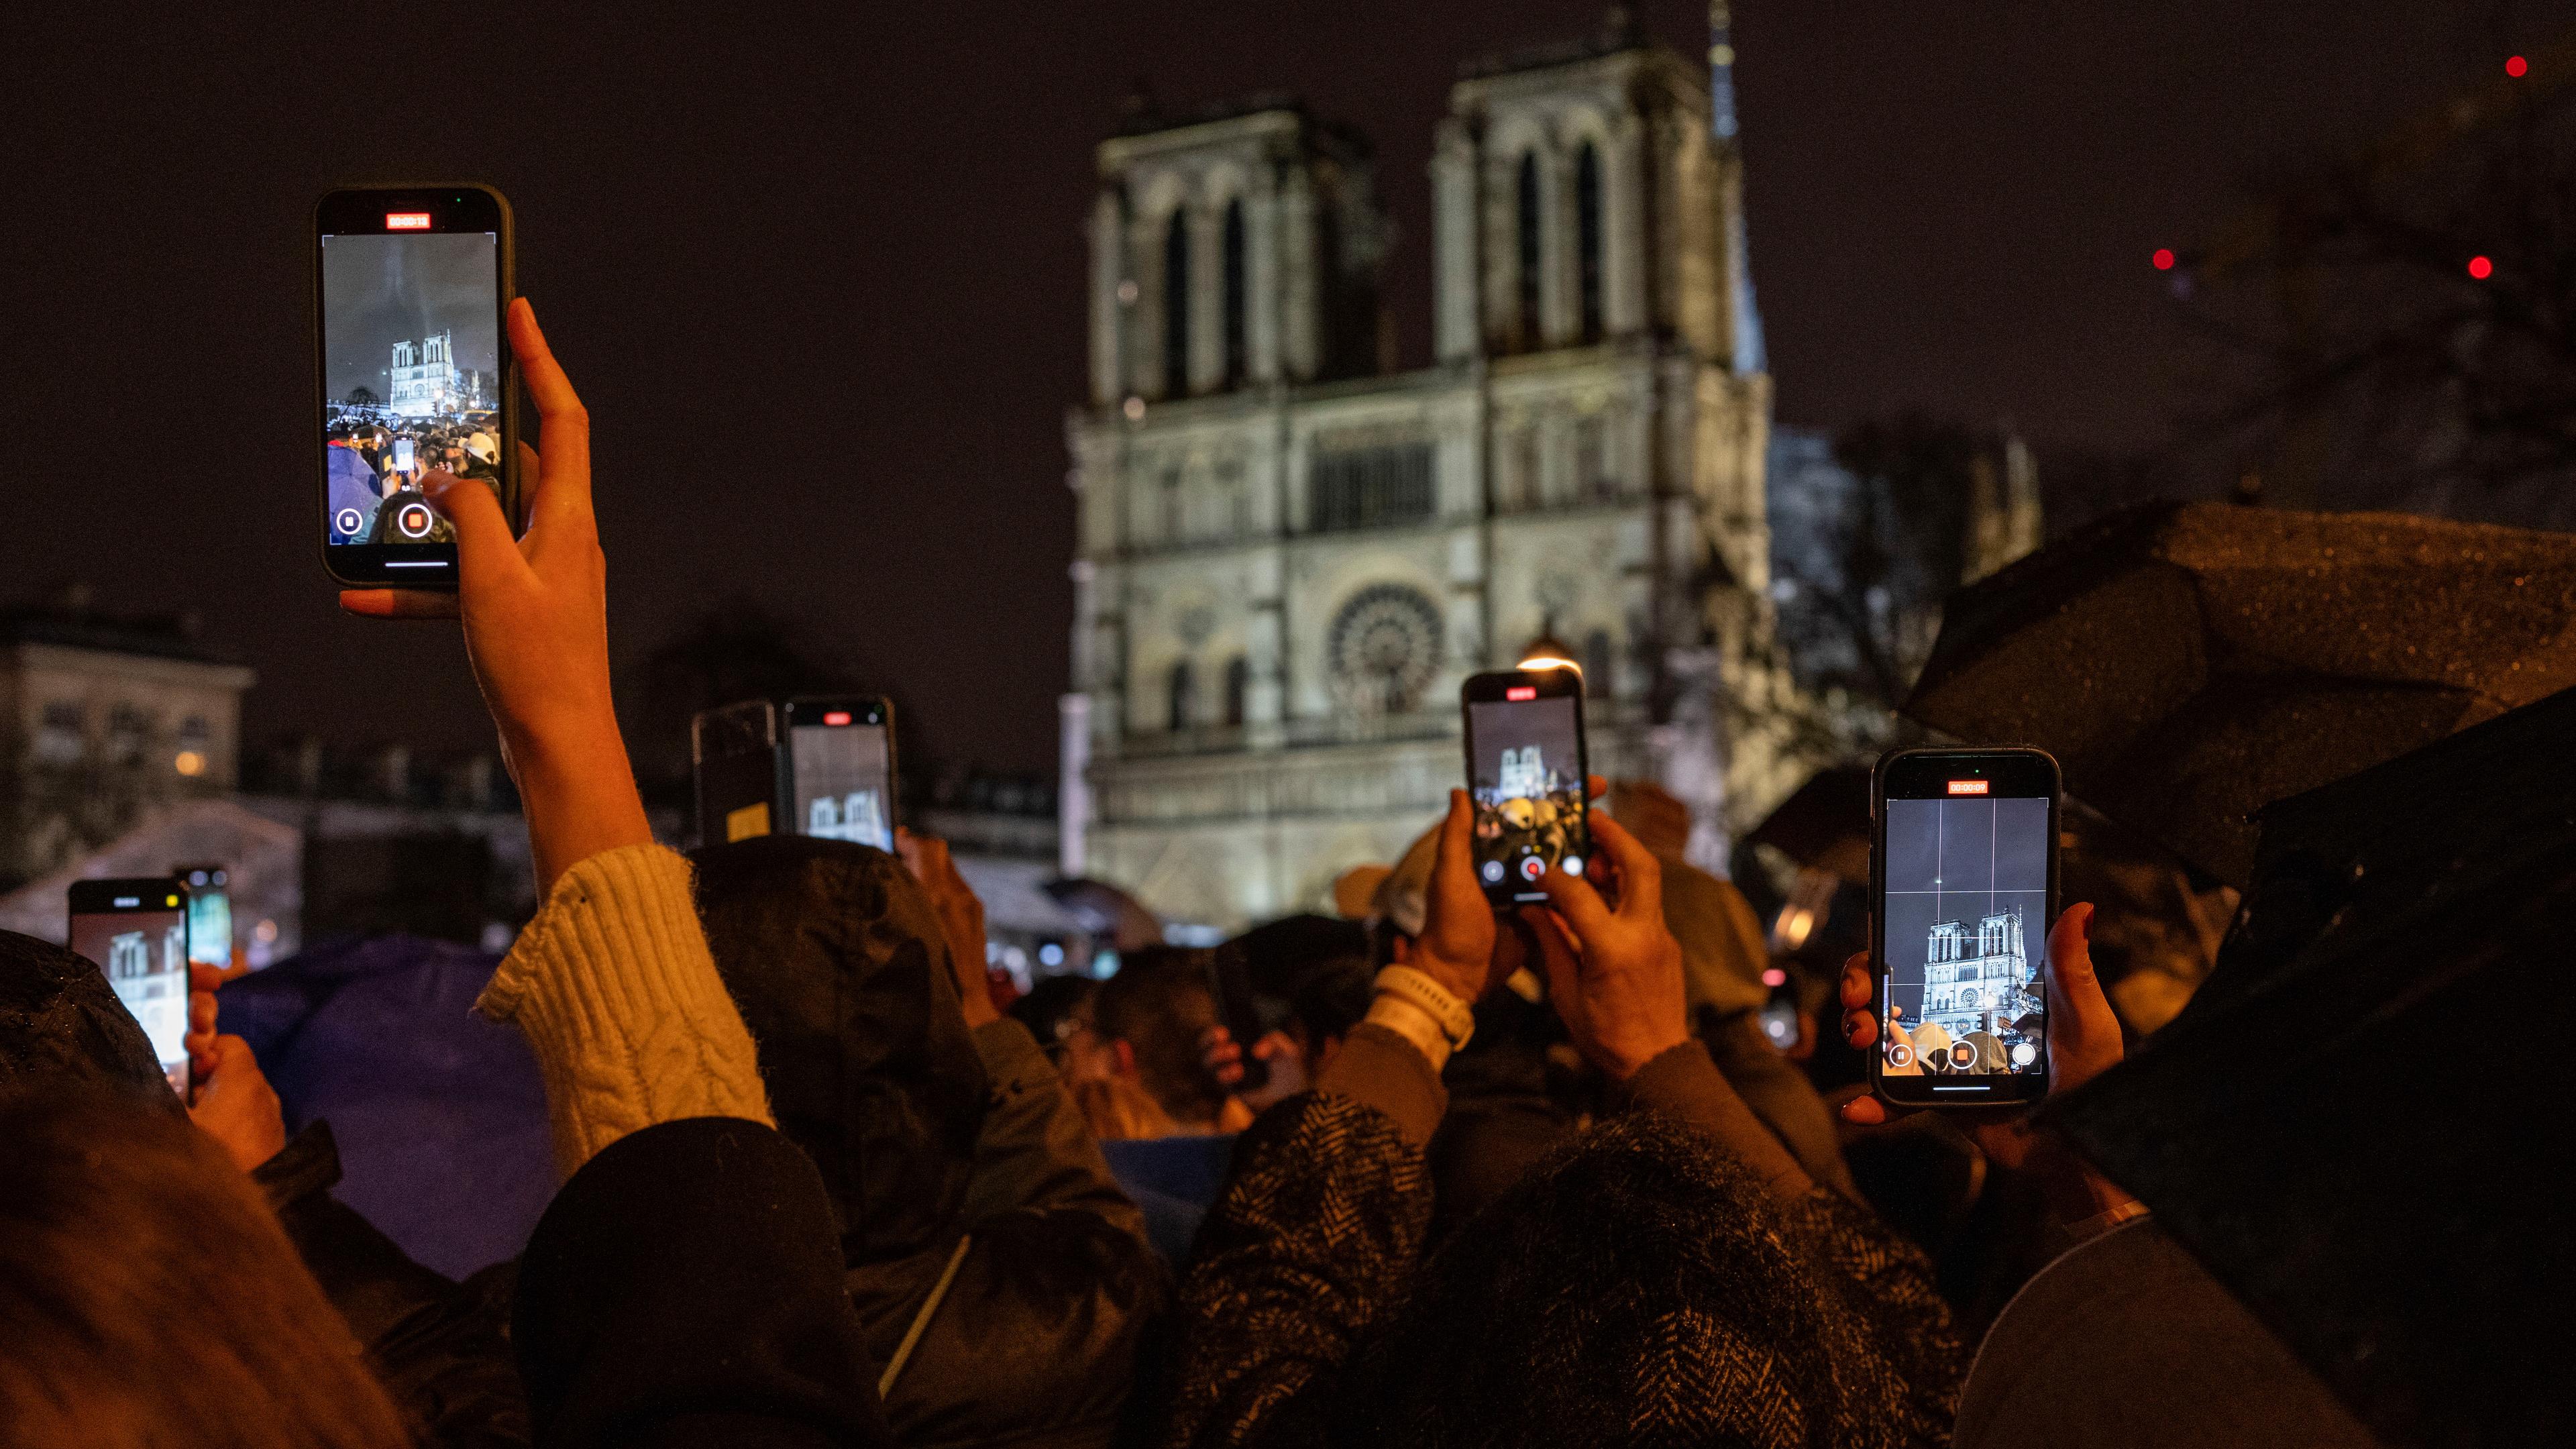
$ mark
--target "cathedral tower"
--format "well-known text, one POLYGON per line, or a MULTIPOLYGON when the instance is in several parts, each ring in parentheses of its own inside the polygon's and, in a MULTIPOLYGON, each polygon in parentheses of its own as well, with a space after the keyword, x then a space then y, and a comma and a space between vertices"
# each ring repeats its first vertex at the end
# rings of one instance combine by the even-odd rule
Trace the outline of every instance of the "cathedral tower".
POLYGON ((1470 672, 1512 665, 1540 634, 1564 641, 1585 664, 1593 765, 1601 774, 1662 774, 1714 819, 1749 754, 1719 740, 1717 696, 1742 690, 1768 584, 1761 469, 1770 403, 1744 271, 1731 115, 1712 115, 1727 86, 1614 16, 1583 40, 1464 66, 1434 146, 1435 360, 1399 373, 1380 340, 1376 281, 1384 246, 1367 145, 1291 103, 1267 99, 1180 121, 1140 118, 1100 146, 1091 238, 1091 399, 1067 418, 1082 520, 1068 743, 1069 866, 1130 886, 1166 917, 1226 927, 1320 904, 1340 869, 1395 858, 1459 783, 1457 687, 1470 672))

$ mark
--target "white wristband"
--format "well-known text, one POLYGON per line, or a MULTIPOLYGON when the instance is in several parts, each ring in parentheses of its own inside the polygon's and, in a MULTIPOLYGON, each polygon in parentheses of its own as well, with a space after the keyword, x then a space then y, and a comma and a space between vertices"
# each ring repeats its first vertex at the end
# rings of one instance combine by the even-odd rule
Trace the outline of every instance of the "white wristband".
POLYGON ((1422 1054, 1435 1075, 1443 1069, 1451 1051, 1449 1039, 1438 1021, 1419 1005, 1396 993, 1381 990, 1375 995, 1363 1020, 1391 1031, 1413 1044, 1422 1054))

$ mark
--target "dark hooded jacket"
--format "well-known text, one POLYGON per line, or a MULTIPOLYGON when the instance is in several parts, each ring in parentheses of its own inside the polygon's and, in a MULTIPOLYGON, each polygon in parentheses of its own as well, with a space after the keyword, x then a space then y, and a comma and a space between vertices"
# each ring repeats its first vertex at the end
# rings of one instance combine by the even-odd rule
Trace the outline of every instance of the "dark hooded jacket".
POLYGON ((840 1220, 849 1291, 878 1362, 898 1365, 884 1408, 899 1442, 912 1446, 1106 1444, 1117 1434, 1143 1337, 1167 1304, 1169 1287, 1135 1208, 1120 1192, 1051 1066, 1023 1026, 1006 1018, 970 1033, 962 1016, 945 944, 926 898, 894 856, 849 842, 769 836, 705 851, 697 857, 699 902, 713 956, 754 1038, 778 1127, 815 1160, 840 1220))
MULTIPOLYGON (((500 1326, 507 1314, 487 1279, 461 1286, 422 1266, 329 1191, 341 1173, 329 1125, 316 1120, 253 1173, 300 1257, 367 1352, 368 1364, 427 1445, 498 1447, 528 1442, 525 1403, 500 1326)), ((90 1083, 179 1111, 147 1037, 94 964, 66 948, 0 931, 0 1091, 90 1083)))

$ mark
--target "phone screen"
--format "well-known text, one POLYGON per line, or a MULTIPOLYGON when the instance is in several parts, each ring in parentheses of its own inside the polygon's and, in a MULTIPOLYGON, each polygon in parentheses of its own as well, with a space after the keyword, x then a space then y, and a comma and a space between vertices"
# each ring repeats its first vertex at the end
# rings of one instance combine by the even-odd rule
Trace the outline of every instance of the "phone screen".
POLYGON ((789 728, 792 828, 804 835, 845 840, 892 850, 894 823, 890 724, 882 712, 863 708, 815 708, 791 706, 789 728))
POLYGON ((1546 694, 1533 690, 1531 699, 1470 700, 1466 707, 1477 872, 1490 898, 1520 903, 1544 901, 1538 882, 1550 868, 1581 875, 1589 852, 1579 697, 1572 693, 1546 694))
MULTIPOLYGON (((1883 1077, 1977 1078, 2046 1075, 2046 1009, 2041 974, 2048 924, 2053 799, 1995 793, 1963 793, 1955 796, 1884 799, 1882 878, 1883 945, 1880 999, 1887 1007, 1881 1045, 1883 1077)), ((1934 1091, 1976 1092, 1984 1083, 1920 1082, 1934 1091)), ((2000 781, 1958 780, 1961 790, 1993 790, 2000 781)))
POLYGON ((232 931, 228 893, 222 885, 191 886, 188 892, 188 935, 190 960, 227 969, 231 965, 232 931))
POLYGON ((505 264, 500 201, 490 193, 471 190, 421 194, 345 192, 326 198, 318 217, 324 536, 332 573, 346 582, 452 585, 455 579, 454 532, 418 487, 433 468, 485 481, 499 493, 503 481, 505 383, 502 326, 505 264))
POLYGON ((117 995, 145 1031, 173 1091, 184 1100, 189 1089, 189 1062, 184 1042, 188 1024, 188 911, 185 893, 175 880, 84 882, 74 889, 70 949, 98 965, 117 995))

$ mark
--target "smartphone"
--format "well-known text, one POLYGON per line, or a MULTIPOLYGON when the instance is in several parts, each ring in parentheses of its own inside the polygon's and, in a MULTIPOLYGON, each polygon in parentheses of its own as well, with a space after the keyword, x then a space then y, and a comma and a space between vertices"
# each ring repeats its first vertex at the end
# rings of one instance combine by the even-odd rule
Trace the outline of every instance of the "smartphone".
POLYGON ((776 706, 764 698, 702 711, 692 719, 691 748, 697 822, 701 845, 709 846, 769 835, 778 829, 776 817, 782 785, 776 706))
POLYGON ((2052 757, 2033 748, 1909 749, 1882 757, 1873 776, 1873 996, 1882 1037, 1871 1067, 1874 1088, 1891 1103, 1915 1106, 1982 1106, 2035 1101, 2046 1094, 2049 1070, 2043 968, 2047 937, 2057 909, 2060 772, 2052 757))
POLYGON ((1210 984, 1223 1023, 1241 1051, 1241 1078, 1230 1090, 1237 1092, 1257 1091, 1268 1085, 1270 1077, 1269 1062, 1253 1057, 1251 1048, 1269 1031, 1252 989, 1248 956, 1239 940, 1224 942, 1208 953, 1210 984))
POLYGON ((75 881, 69 890, 70 948, 99 967, 120 999, 142 1027, 173 1091, 185 1102, 190 1089, 190 1064, 184 1041, 188 1026, 188 907, 185 888, 176 876, 75 881))
POLYGON ((515 529, 522 516, 516 472, 517 411, 503 319, 512 292, 513 240, 510 206, 498 191, 477 184, 338 190, 323 196, 313 213, 323 559, 330 576, 342 585, 453 588, 458 577, 454 533, 415 486, 429 458, 443 458, 451 445, 498 460, 487 476, 515 529))
POLYGON ((791 831, 810 836, 841 839, 892 851, 896 826, 895 759, 892 706, 881 697, 854 696, 790 699, 785 706, 786 748, 785 793, 791 831))
POLYGON ((1487 897, 1498 907, 1546 900, 1538 884, 1550 868, 1581 876, 1590 853, 1586 787, 1588 764, 1582 714, 1583 678, 1580 669, 1570 667, 1489 672, 1471 676, 1462 687, 1468 786, 1474 810, 1475 867, 1487 897))
POLYGON ((189 913, 188 928, 189 960, 227 969, 232 966, 233 938, 229 902, 227 869, 219 864, 176 866, 172 874, 184 883, 189 913))

